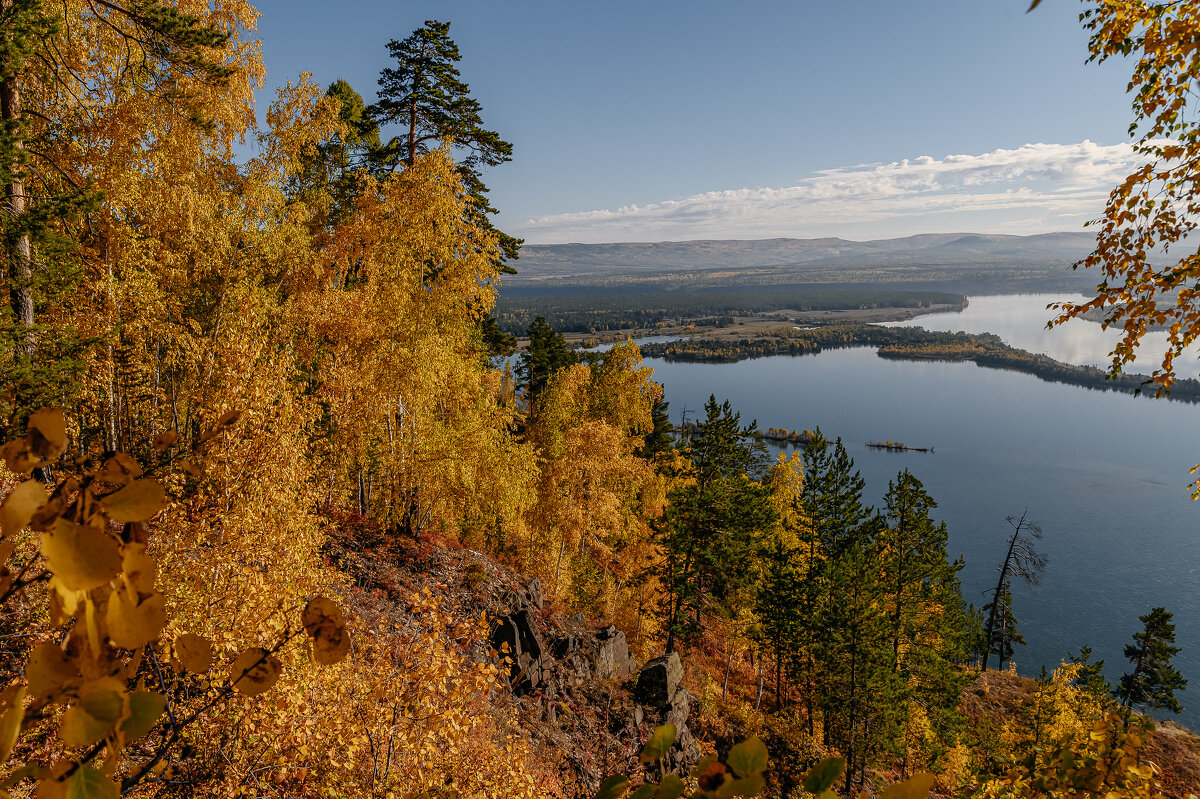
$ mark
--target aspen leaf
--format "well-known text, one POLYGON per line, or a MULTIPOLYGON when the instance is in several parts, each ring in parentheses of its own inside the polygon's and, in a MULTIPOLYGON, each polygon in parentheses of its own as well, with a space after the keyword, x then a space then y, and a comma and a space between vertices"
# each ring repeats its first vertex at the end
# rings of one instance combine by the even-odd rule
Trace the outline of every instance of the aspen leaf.
POLYGON ((141 595, 154 593, 157 573, 157 563, 154 558, 146 554, 144 544, 138 543, 128 543, 123 546, 122 571, 141 595))
POLYGON ((168 502, 165 492, 154 479, 143 479, 134 481, 110 495, 104 497, 101 501, 108 517, 119 522, 136 522, 146 520, 167 506, 168 502))
POLYGON ((638 788, 631 794, 629 795, 628 799, 652 799, 655 793, 657 786, 653 784, 644 784, 638 788))
POLYGON ((8 758, 16 742, 20 732, 21 723, 24 717, 24 699, 26 691, 26 687, 13 685, 6 688, 0 698, 0 703, 6 708, 0 718, 0 764, 4 763, 8 758))
POLYGON ((676 726, 670 722, 656 728, 647 741, 639 757, 641 762, 650 763, 664 758, 673 745, 676 739, 676 726))
POLYGON ((119 682, 105 678, 86 685, 81 689, 78 701, 64 712, 58 735, 66 745, 76 747, 90 746, 102 739, 113 730, 121 717, 124 705, 119 682))
POLYGON ((49 496, 39 481, 29 480, 23 482, 13 489, 0 505, 0 531, 5 536, 15 535, 29 523, 35 514, 48 500, 49 496))
POLYGON ((43 408, 31 414, 28 423, 28 428, 33 452, 43 458, 54 458, 61 454, 66 448, 67 440, 65 416, 61 408, 43 408))
POLYGON ((192 634, 183 634, 176 638, 174 644, 175 657, 184 668, 195 674, 202 674, 208 671, 212 664, 213 658, 213 651, 211 643, 204 637, 192 634))
POLYGON ((113 483, 125 484, 143 475, 143 469, 132 457, 125 453, 119 452, 106 460, 102 468, 96 475, 98 479, 113 483))
POLYGON ((701 791, 707 794, 715 794, 721 798, 729 795, 728 787, 733 781, 732 772, 722 763, 713 758, 697 775, 697 784, 701 791))
POLYGON ((108 582, 120 572, 122 563, 119 543, 104 531, 89 527, 81 526, 60 518, 55 523, 51 531, 41 533, 41 550, 49 563, 50 569, 68 590, 90 590, 108 582))
POLYGON ((66 652, 49 641, 41 641, 32 648, 26 664, 26 677, 30 693, 36 700, 59 693, 71 681, 79 676, 78 670, 70 661, 66 652))
POLYGON ((731 779, 723 784, 717 794, 720 799, 727 797, 744 796, 758 796, 762 791, 765 784, 764 774, 756 773, 748 777, 739 779, 731 779))
POLYGON ((738 776, 743 778, 762 773, 767 768, 768 755, 765 745, 755 735, 750 738, 737 744, 731 748, 725 762, 738 776))
POLYGON ((803 782, 804 791, 814 794, 820 794, 832 787, 843 772, 845 765, 845 759, 833 757, 825 759, 817 763, 805 776, 803 782))
POLYGON ((617 799, 624 795, 629 784, 628 778, 622 775, 614 775, 605 780, 594 799, 617 799))
POLYGON ((344 659, 350 648, 349 634, 345 628, 345 617, 335 603, 324 597, 314 597, 307 604, 302 614, 302 622, 306 630, 312 637, 314 659, 321 665, 332 665, 344 659))
POLYGON ((247 696, 253 697, 270 689, 278 679, 282 670, 282 663, 265 649, 258 647, 251 647, 241 654, 230 667, 230 677, 236 689, 247 696))
POLYGON ((662 779, 654 795, 654 799, 677 799, 682 796, 686 788, 685 783, 676 774, 667 774, 662 779))
POLYGON ((166 697, 159 693, 144 691, 137 691, 129 694, 129 715, 120 723, 120 732, 124 735, 126 743, 137 739, 149 733, 165 710, 166 706, 166 697))
POLYGON ((178 441, 178 433, 175 431, 165 431, 154 436, 153 441, 153 445, 155 449, 160 451, 174 444, 178 441))
POLYGON ((31 453, 31 440, 27 437, 9 442, 0 448, 0 455, 6 463, 10 471, 19 474, 27 474, 41 463, 41 459, 31 453))
POLYGON ((897 783, 885 789, 881 795, 881 799, 926 799, 935 781, 935 776, 927 771, 915 775, 901 783, 897 783))
POLYGON ((156 639, 166 622, 165 602, 161 594, 156 593, 145 599, 138 601, 137 597, 122 590, 112 592, 108 600, 105 619, 110 641, 117 647, 131 650, 136 649, 156 639))
POLYGON ((88 766, 82 766, 64 781, 50 780, 39 783, 37 795, 38 799, 119 799, 120 795, 119 787, 101 771, 88 766))

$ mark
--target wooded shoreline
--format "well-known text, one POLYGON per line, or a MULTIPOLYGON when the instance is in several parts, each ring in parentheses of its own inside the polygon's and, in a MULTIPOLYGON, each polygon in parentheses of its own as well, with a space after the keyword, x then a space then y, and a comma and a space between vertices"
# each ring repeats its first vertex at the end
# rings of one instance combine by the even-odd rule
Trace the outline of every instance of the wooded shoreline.
MULTIPOLYGON (((755 339, 729 340, 693 339, 642 346, 642 355, 677 362, 731 363, 746 359, 782 355, 811 355, 826 349, 872 346, 877 347, 879 357, 900 360, 971 361, 982 367, 1011 370, 1033 375, 1048 382, 1058 382, 1096 390, 1153 396, 1158 387, 1142 375, 1124 373, 1113 376, 1098 368, 1065 363, 1046 356, 1009 346, 991 333, 975 334, 928 331, 920 327, 885 327, 867 324, 834 324, 803 330, 782 331, 755 339)), ((1167 397, 1178 401, 1200 403, 1200 379, 1179 379, 1172 386, 1167 397)))

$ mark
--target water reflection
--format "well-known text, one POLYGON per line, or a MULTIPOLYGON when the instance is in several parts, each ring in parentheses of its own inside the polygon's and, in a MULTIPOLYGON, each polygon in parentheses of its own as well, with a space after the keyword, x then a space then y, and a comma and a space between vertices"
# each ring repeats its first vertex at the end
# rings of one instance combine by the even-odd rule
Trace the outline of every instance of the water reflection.
MULTIPOLYGON (((1103 330, 1098 323, 1080 319, 1073 320, 1049 330, 1044 325, 1054 316, 1046 305, 1057 302, 1080 302, 1087 299, 1083 294, 1024 294, 1020 295, 974 296, 969 298, 969 306, 962 311, 924 315, 913 319, 890 323, 886 326, 920 326, 929 330, 974 333, 990 332, 1000 336, 1006 344, 1032 352, 1041 353, 1064 362, 1107 369, 1110 362, 1109 354, 1120 338, 1119 330, 1103 330)), ((1124 371, 1148 373, 1160 362, 1167 340, 1166 332, 1150 332, 1144 337, 1140 356, 1124 371)), ((1184 361, 1179 362, 1181 376, 1193 376, 1200 371, 1200 356, 1192 355, 1192 368, 1184 368, 1184 361)))

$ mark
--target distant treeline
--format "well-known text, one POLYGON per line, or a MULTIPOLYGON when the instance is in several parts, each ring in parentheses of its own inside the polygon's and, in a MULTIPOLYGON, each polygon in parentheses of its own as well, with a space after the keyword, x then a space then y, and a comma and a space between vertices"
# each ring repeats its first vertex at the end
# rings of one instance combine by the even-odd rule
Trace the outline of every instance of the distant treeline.
POLYGON ((703 323, 728 326, 735 317, 777 310, 817 311, 880 308, 923 308, 938 305, 967 306, 963 295, 944 292, 867 289, 805 289, 763 289, 692 292, 557 296, 529 298, 499 298, 495 313, 500 327, 506 333, 522 336, 538 316, 544 317, 551 326, 560 332, 589 333, 635 328, 649 328, 665 323, 703 323))
MULTIPOLYGON (((799 355, 814 354, 826 349, 876 345, 880 357, 896 359, 955 361, 970 360, 981 366, 1012 370, 1034 375, 1043 380, 1124 393, 1153 393, 1156 387, 1146 384, 1144 375, 1124 374, 1111 378, 1101 369, 1064 363, 1046 356, 1007 346, 999 337, 989 333, 975 334, 928 331, 919 327, 884 327, 866 324, 838 324, 796 331, 791 335, 751 340, 725 341, 695 339, 642 346, 644 357, 660 357, 670 361, 722 363, 775 355, 799 355)), ((1200 403, 1200 380, 1182 379, 1172 384, 1171 399, 1200 403)))

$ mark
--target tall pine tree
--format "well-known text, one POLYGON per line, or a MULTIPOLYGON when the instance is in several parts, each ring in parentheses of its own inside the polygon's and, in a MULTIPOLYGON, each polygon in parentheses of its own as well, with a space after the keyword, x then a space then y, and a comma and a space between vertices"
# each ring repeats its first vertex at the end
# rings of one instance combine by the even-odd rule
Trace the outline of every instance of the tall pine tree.
POLYGON ((1171 613, 1159 606, 1138 619, 1145 624, 1142 632, 1133 634, 1134 643, 1126 646, 1124 654, 1134 665, 1133 671, 1122 677, 1114 693, 1124 708, 1127 721, 1134 705, 1169 710, 1178 714, 1183 708, 1173 692, 1186 689, 1187 680, 1170 661, 1181 649, 1175 646, 1175 633, 1171 613))

